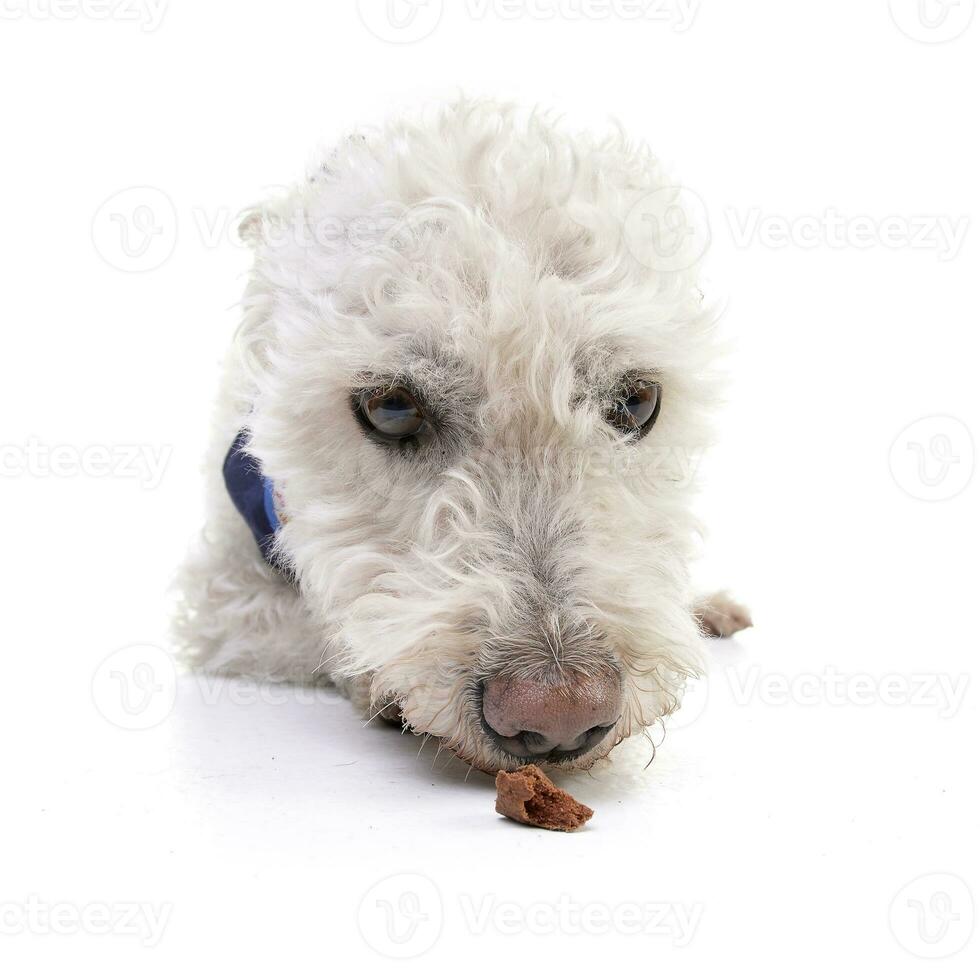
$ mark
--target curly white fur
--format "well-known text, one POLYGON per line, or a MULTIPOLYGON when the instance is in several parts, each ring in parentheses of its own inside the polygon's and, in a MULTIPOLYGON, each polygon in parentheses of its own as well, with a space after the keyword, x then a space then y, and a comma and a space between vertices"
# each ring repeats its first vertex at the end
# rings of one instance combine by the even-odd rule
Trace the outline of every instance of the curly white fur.
POLYGON ((574 764, 587 767, 617 742, 674 710, 685 679, 698 669, 701 643, 688 574, 695 536, 686 466, 708 441, 704 421, 715 383, 710 376, 712 318, 702 307, 695 268, 656 272, 624 234, 624 219, 636 201, 671 184, 654 157, 617 130, 604 138, 567 133, 552 116, 486 101, 463 101, 349 137, 293 192, 250 213, 242 227, 256 254, 243 319, 228 365, 214 431, 208 518, 203 545, 184 568, 180 638, 189 661, 202 668, 284 679, 328 678, 342 686, 366 710, 397 702, 407 726, 442 738, 459 755, 490 771, 509 763, 481 731, 475 685, 492 671, 593 671, 613 661, 625 676, 626 709, 610 737, 574 764), (220 482, 221 459, 241 427, 280 495, 285 519, 277 546, 296 569, 298 588, 267 566, 220 482), (409 457, 367 439, 351 410, 351 390, 378 381, 409 382, 423 393, 441 428, 438 442, 409 457), (663 384, 663 412, 648 437, 632 442, 606 424, 605 413, 619 378, 642 371, 663 384))

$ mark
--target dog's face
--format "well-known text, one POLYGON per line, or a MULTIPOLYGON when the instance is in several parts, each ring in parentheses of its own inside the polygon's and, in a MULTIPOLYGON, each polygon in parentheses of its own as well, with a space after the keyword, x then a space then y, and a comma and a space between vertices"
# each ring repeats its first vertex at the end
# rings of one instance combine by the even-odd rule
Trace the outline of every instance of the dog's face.
POLYGON ((323 629, 325 667, 336 675, 369 675, 374 705, 397 703, 412 729, 440 737, 460 756, 489 771, 531 761, 586 768, 624 737, 670 712, 701 649, 686 576, 694 529, 687 505, 701 446, 708 336, 691 270, 655 273, 623 238, 624 212, 662 179, 653 163, 616 142, 595 145, 559 135, 541 122, 525 127, 483 106, 462 119, 458 108, 428 128, 392 131, 346 145, 327 171, 279 207, 261 213, 250 313, 241 338, 254 369, 252 445, 285 502, 281 547, 293 560, 306 601, 323 629))

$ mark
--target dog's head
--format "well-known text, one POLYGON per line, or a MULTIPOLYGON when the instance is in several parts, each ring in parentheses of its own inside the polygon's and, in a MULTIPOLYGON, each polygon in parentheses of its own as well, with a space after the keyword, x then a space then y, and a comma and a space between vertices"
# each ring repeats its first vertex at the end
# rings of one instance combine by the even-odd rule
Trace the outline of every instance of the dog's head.
POLYGON ((664 249, 668 237, 689 234, 677 196, 651 156, 617 135, 601 140, 564 134, 551 119, 489 104, 463 102, 421 121, 396 123, 345 142, 307 184, 245 222, 257 254, 240 341, 251 369, 241 401, 251 405, 252 448, 281 494, 286 521, 279 537, 310 608, 322 626, 326 667, 337 676, 370 675, 374 704, 397 703, 411 728, 440 737, 460 756, 489 771, 533 760, 586 768, 624 737, 670 712, 700 653, 686 572, 695 528, 688 509, 693 471, 703 446, 710 328, 702 309, 693 264, 664 249))

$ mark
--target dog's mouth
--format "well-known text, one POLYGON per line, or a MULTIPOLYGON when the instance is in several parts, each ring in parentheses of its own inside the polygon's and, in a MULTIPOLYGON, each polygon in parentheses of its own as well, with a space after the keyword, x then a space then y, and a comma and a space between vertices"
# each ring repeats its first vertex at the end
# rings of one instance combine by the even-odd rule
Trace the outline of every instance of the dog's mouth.
POLYGON ((577 676, 567 675, 562 685, 549 680, 496 675, 473 677, 456 694, 456 710, 436 712, 434 717, 417 718, 410 700, 389 697, 383 709, 374 711, 374 716, 423 736, 432 736, 464 763, 490 774, 534 763, 569 770, 586 770, 610 753, 623 736, 620 730, 624 707, 622 676, 618 668, 577 676), (457 720, 450 731, 439 731, 439 716, 455 715, 457 720))
POLYGON ((511 736, 503 736, 489 723, 483 707, 484 684, 476 681, 469 691, 466 729, 470 735, 459 738, 441 738, 442 744, 464 763, 491 775, 502 769, 510 771, 525 765, 551 766, 568 770, 587 770, 610 753, 623 737, 618 732, 620 716, 587 730, 573 747, 551 745, 548 737, 531 729, 517 731, 511 736))
POLYGON ((598 725, 583 734, 580 745, 572 748, 552 747, 540 749, 547 744, 547 738, 539 733, 531 730, 523 730, 509 738, 503 738, 490 725, 481 711, 479 722, 484 737, 490 747, 504 756, 507 764, 498 768, 510 769, 530 764, 572 767, 578 761, 593 756, 583 768, 587 768, 611 750, 612 744, 602 753, 597 754, 595 750, 603 744, 615 728, 618 718, 612 724, 598 725))
POLYGON ((442 739, 442 743, 461 761, 467 765, 491 775, 501 770, 512 771, 526 765, 549 766, 562 769, 586 771, 609 754, 621 739, 613 735, 614 726, 609 728, 600 741, 587 750, 552 750, 544 754, 517 754, 502 750, 481 726, 481 744, 474 750, 459 742, 442 739))

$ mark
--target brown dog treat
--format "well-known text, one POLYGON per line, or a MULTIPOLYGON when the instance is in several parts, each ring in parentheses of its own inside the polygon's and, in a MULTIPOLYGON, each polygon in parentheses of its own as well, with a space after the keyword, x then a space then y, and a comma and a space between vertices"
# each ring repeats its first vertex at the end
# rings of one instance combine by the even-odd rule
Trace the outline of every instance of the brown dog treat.
POLYGON ((525 765, 514 772, 498 771, 496 778, 497 799, 496 812, 516 821, 549 830, 572 831, 579 829, 593 816, 593 811, 553 784, 536 765, 525 765))

